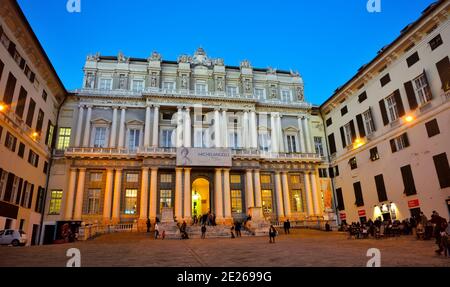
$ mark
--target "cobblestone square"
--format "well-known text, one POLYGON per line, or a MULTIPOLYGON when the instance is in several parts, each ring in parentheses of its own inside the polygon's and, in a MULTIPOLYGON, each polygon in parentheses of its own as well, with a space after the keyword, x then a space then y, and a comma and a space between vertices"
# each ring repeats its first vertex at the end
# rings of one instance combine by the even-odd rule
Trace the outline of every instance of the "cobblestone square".
POLYGON ((81 266, 86 267, 133 266, 156 267, 315 267, 364 267, 370 258, 365 255, 369 248, 378 248, 381 253, 381 267, 389 267, 402 266, 411 267, 427 266, 432 267, 450 267, 450 258, 436 255, 433 251, 437 248, 433 241, 418 241, 412 236, 405 236, 378 240, 374 239, 348 239, 347 234, 338 232, 327 233, 315 230, 293 229, 290 235, 279 234, 275 244, 270 244, 267 237, 252 237, 212 239, 166 240, 154 240, 150 234, 144 233, 117 233, 104 235, 92 240, 70 244, 39 246, 15 248, 8 246, 0 246, 0 266, 64 267, 68 259, 65 252, 70 248, 78 248, 81 253, 81 266))

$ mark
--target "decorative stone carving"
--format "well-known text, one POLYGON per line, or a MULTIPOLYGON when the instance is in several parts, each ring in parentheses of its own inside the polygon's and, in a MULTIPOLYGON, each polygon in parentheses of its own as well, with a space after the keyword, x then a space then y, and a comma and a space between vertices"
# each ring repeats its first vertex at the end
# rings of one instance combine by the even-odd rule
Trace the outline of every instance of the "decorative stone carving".
POLYGON ((214 65, 219 66, 224 66, 224 59, 222 58, 218 58, 213 60, 214 65))
POLYGON ((240 67, 243 68, 251 68, 251 65, 249 61, 245 59, 246 60, 241 61, 240 63, 240 67))
POLYGON ((246 93, 251 93, 252 89, 252 85, 250 79, 245 79, 244 85, 244 89, 246 93))
POLYGON ((125 63, 129 61, 129 58, 125 57, 123 53, 120 50, 117 57, 118 62, 121 63, 125 63))
POLYGON ((152 73, 151 80, 151 84, 150 82, 151 87, 156 87, 157 85, 157 78, 156 73, 152 73))
POLYGON ((192 59, 190 59, 192 58, 186 55, 180 55, 177 60, 178 63, 187 63, 191 62, 192 59))
POLYGON ((298 71, 296 71, 290 70, 291 77, 292 76, 299 77, 300 75, 298 71))
POLYGON ((275 75, 277 71, 278 70, 271 67, 268 67, 267 69, 267 73, 270 74, 275 75))
POLYGON ((94 88, 95 80, 95 76, 94 74, 89 72, 90 73, 87 73, 86 77, 85 88, 92 89, 94 88))
POLYGON ((296 91, 298 100, 300 101, 304 101, 304 92, 303 85, 299 85, 298 87, 297 85, 296 91))
POLYGON ((270 98, 272 99, 277 98, 278 94, 277 87, 274 85, 272 85, 270 89, 270 98))
POLYGON ((119 77, 119 89, 124 89, 128 88, 126 86, 126 76, 121 74, 119 77))
POLYGON ((184 73, 182 76, 181 83, 181 88, 183 89, 187 89, 188 87, 188 82, 187 77, 184 73))
POLYGON ((87 57, 87 61, 98 61, 100 58, 100 53, 98 52, 94 55, 88 55, 87 57))
POLYGON ((219 91, 223 91, 224 89, 224 83, 223 83, 224 81, 222 77, 218 77, 220 78, 217 78, 217 83, 216 90, 219 91))
POLYGON ((148 61, 161 61, 162 57, 161 58, 161 54, 156 51, 153 51, 151 55, 148 59, 148 61))

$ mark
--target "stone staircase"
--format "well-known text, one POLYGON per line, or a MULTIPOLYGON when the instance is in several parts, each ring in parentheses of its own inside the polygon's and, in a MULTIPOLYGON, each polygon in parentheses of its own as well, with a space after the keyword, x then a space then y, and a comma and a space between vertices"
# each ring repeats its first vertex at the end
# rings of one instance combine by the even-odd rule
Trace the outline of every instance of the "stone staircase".
MULTIPOLYGON (((218 225, 214 226, 206 226, 206 238, 231 238, 231 226, 225 225, 218 225)), ((187 232, 190 239, 201 238, 201 226, 199 225, 195 225, 191 226, 187 226, 187 232)), ((253 236, 253 234, 247 230, 241 229, 241 236, 244 237, 253 236)), ((234 233, 236 235, 235 230, 234 233)))

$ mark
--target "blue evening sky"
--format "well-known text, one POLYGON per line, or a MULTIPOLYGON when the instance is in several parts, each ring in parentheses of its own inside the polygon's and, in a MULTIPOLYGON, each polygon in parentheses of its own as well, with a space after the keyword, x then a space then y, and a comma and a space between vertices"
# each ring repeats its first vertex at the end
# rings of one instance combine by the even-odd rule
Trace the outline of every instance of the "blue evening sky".
POLYGON ((368 13, 366 9, 367 0, 253 1, 236 0, 218 1, 180 1, 126 0, 81 0, 81 13, 69 13, 66 9, 67 0, 19 0, 20 5, 68 91, 80 87, 82 83, 82 68, 87 55, 98 51, 103 55, 116 55, 120 49, 127 56, 147 58, 154 49, 162 54, 163 59, 175 61, 180 54, 191 54, 201 45, 210 57, 222 57, 227 65, 238 65, 241 60, 248 59, 254 67, 264 68, 269 66, 285 70, 298 70, 303 77, 305 84, 305 94, 307 101, 317 104, 323 103, 337 87, 343 84, 354 75, 359 67, 371 60, 379 49, 396 38, 402 28, 419 17, 421 12, 435 0, 381 0, 381 13, 368 13))

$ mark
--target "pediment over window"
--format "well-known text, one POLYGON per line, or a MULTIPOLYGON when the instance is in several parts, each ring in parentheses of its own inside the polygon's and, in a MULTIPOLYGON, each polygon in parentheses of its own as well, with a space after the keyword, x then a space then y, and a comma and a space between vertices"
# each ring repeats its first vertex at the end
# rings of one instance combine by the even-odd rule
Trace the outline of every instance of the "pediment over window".
POLYGON ((144 125, 144 122, 136 119, 132 120, 128 121, 127 120, 126 125, 131 126, 140 126, 144 125))
POLYGON ((91 123, 97 125, 107 125, 111 124, 111 121, 108 120, 103 118, 99 118, 91 120, 91 123))
POLYGON ((269 132, 270 130, 271 129, 266 126, 259 126, 258 128, 258 132, 269 132))
POLYGON ((289 126, 285 128, 282 130, 286 133, 291 132, 295 133, 298 132, 298 129, 292 126, 289 126))

